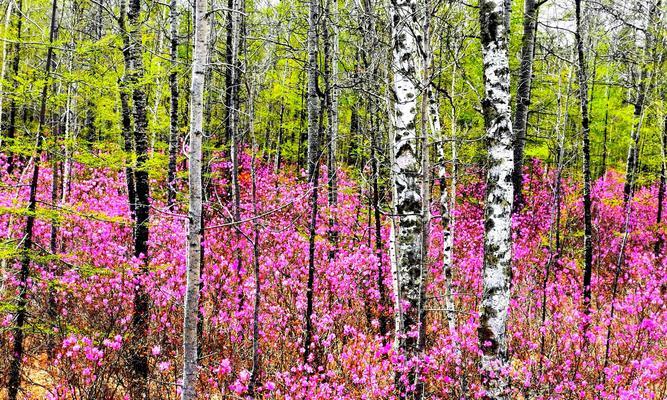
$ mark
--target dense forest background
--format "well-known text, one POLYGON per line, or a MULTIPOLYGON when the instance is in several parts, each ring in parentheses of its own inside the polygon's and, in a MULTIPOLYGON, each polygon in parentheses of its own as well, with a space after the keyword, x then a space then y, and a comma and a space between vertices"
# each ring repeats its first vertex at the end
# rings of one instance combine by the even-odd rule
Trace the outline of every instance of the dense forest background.
POLYGON ((19 399, 215 399, 238 398, 315 399, 667 399, 667 282, 664 211, 667 128, 667 58, 667 5, 661 1, 571 0, 460 1, 438 0, 265 0, 0 0, 0 348, 0 398, 19 399))

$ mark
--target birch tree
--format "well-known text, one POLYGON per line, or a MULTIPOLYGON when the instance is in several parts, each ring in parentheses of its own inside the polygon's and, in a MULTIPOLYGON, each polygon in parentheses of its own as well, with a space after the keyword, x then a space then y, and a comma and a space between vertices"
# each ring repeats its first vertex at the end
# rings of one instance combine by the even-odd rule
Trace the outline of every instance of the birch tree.
POLYGON ((319 4, 318 0, 310 0, 309 5, 307 44, 308 59, 307 64, 307 95, 308 163, 308 180, 313 189, 310 197, 311 207, 311 212, 309 226, 309 245, 308 268, 306 299, 306 325, 304 343, 304 355, 303 362, 308 364, 313 333, 312 317, 313 311, 313 295, 315 268, 315 243, 316 227, 318 204, 317 206, 319 182, 319 161, 320 145, 319 141, 320 103, 318 96, 318 78, 319 74, 318 61, 319 52, 317 27, 320 16, 319 4))
POLYGON ((504 21, 506 10, 502 4, 491 1, 483 0, 479 3, 482 51, 484 74, 485 96, 482 101, 488 152, 488 168, 486 182, 484 251, 483 272, 483 289, 480 310, 479 343, 482 351, 481 364, 484 399, 499 400, 509 399, 507 391, 508 382, 504 370, 508 364, 508 354, 506 333, 509 301, 512 258, 511 215, 513 203, 513 188, 511 178, 513 167, 512 125, 510 119, 510 81, 508 55, 508 33, 504 21))
POLYGON ((208 34, 208 0, 197 0, 195 6, 195 28, 191 86, 191 115, 189 159, 189 193, 187 267, 186 291, 184 309, 183 338, 183 363, 182 400, 191 400, 196 398, 196 388, 198 361, 198 329, 202 242, 202 148, 203 126, 204 83, 206 74, 206 62, 208 58, 208 46, 207 42, 208 34))
MULTIPOLYGON (((393 122, 392 159, 392 197, 394 218, 392 228, 394 260, 393 276, 395 293, 395 347, 409 358, 416 358, 423 348, 423 301, 424 297, 423 278, 423 263, 424 259, 422 237, 423 233, 422 198, 420 183, 422 172, 417 148, 416 117, 418 91, 417 87, 420 58, 418 46, 422 39, 421 26, 418 20, 418 5, 416 0, 392 0, 390 10, 393 60, 391 65, 393 76, 394 103, 391 118, 393 122)), ((408 385, 415 385, 418 380, 417 371, 413 369, 407 374, 408 385)), ((409 388, 399 380, 398 391, 403 392, 409 388)))

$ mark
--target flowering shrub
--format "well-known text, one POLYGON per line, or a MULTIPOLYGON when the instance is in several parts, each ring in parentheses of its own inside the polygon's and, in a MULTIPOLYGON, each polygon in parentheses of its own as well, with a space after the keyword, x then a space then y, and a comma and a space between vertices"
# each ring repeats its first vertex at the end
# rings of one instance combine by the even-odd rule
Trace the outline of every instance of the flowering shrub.
MULTIPOLYGON (((442 230, 437 218, 432 221, 427 288, 426 350, 420 360, 406 360, 392 349, 393 338, 379 335, 379 319, 392 320, 391 304, 380 305, 381 289, 390 300, 392 284, 388 254, 389 220, 382 220, 382 259, 378 261, 366 188, 343 171, 339 175, 339 206, 329 209, 323 184, 317 233, 313 350, 307 364, 302 363, 308 248, 308 184, 294 181, 294 170, 273 174, 270 166, 258 164, 256 173, 261 301, 259 316, 261 372, 255 397, 273 399, 383 399, 394 394, 394 372, 417 362, 429 399, 480 398, 477 333, 477 305, 480 298, 483 230, 483 184, 474 173, 461 180, 455 212, 454 295, 458 319, 456 331, 449 331, 444 310, 445 287, 441 258, 442 230), (328 220, 335 213, 339 240, 335 259, 329 261, 328 220), (378 264, 383 268, 382 289, 378 284, 378 264)), ((613 288, 625 221, 622 176, 612 171, 593 186, 594 226, 594 260, 592 312, 588 315, 582 310, 582 208, 579 183, 565 179, 559 237, 561 252, 554 253, 552 173, 536 162, 526 172, 526 204, 514 220, 514 267, 509 331, 512 399, 667 399, 667 272, 665 251, 654 255, 654 245, 666 227, 656 225, 657 187, 640 188, 632 201, 628 235, 614 299, 613 288)), ((185 273, 186 208, 166 211, 163 201, 165 183, 154 178, 147 274, 142 274, 132 251, 132 234, 123 172, 74 164, 65 203, 51 207, 51 172, 46 162, 40 176, 35 252, 28 284, 30 298, 23 385, 27 398, 66 399, 128 399, 128 359, 140 343, 148 349, 151 388, 154 398, 177 399, 181 362, 181 336, 185 273), (148 335, 140 339, 130 336, 134 289, 142 283, 151 299, 148 335), (57 254, 50 254, 48 245, 54 221, 57 225, 57 254), (55 304, 55 317, 49 317, 50 304, 55 304)), ((254 293, 252 223, 229 225, 229 162, 213 162, 206 214, 201 309, 200 397, 204 399, 243 398, 249 394, 254 293)), ((8 254, 21 241, 28 190, 26 176, 4 174, 0 191, 0 235, 6 239, 8 254)), ((2 273, 0 340, 3 348, 10 348, 19 265, 11 254, 2 273)), ((251 195, 250 157, 243 158, 241 168, 242 220, 255 219, 251 195)), ((0 355, 0 369, 5 371, 11 356, 7 350, 0 355)))

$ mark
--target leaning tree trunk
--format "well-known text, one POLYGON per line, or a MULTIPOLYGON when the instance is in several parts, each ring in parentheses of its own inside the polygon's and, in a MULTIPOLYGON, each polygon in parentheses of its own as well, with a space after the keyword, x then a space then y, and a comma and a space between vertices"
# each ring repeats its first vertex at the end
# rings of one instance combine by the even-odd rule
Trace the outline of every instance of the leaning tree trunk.
POLYGON ((207 0, 197 0, 195 6, 195 38, 192 68, 191 95, 192 104, 191 109, 190 145, 189 156, 189 188, 190 192, 188 222, 189 226, 188 233, 187 276, 186 292, 184 312, 183 344, 184 356, 183 371, 182 400, 191 400, 196 398, 195 386, 197 381, 198 341, 198 328, 202 241, 202 151, 204 86, 208 48, 207 42, 208 30, 207 12, 208 4, 207 0))
POLYGON ((524 15, 520 73, 517 91, 513 130, 515 136, 514 143, 514 169, 512 178, 514 187, 515 199, 515 206, 520 207, 523 201, 522 194, 524 152, 526 137, 526 132, 531 93, 532 70, 534 54, 534 40, 537 15, 537 8, 535 0, 526 0, 524 6, 524 15))
POLYGON ((40 164, 43 147, 43 139, 42 131, 45 126, 47 98, 54 51, 53 46, 56 28, 57 0, 53 0, 52 4, 50 30, 45 69, 45 79, 41 94, 41 99, 38 128, 36 134, 36 147, 33 162, 33 169, 30 184, 26 223, 21 258, 21 267, 18 279, 18 287, 19 291, 16 309, 15 325, 12 330, 13 342, 12 354, 8 374, 8 400, 17 400, 21 379, 21 370, 24 354, 24 332, 27 315, 28 293, 31 253, 34 241, 33 234, 34 229, 40 164))
POLYGON ((506 330, 510 293, 511 267, 512 257, 511 216, 513 202, 513 187, 511 179, 513 168, 512 126, 510 119, 510 84, 507 28, 501 23, 505 14, 504 7, 491 1, 481 0, 480 5, 480 16, 481 36, 484 70, 485 97, 482 101, 488 151, 488 168, 486 182, 485 222, 483 277, 483 290, 480 308, 479 344, 482 351, 481 367, 484 399, 495 400, 508 399, 508 384, 505 370, 508 366, 508 355, 506 330))
MULTIPOLYGON (((147 273, 148 257, 149 219, 149 183, 146 165, 148 159, 147 114, 146 116, 147 97, 141 82, 143 78, 142 43, 141 25, 139 19, 141 8, 141 0, 131 0, 127 16, 129 27, 129 64, 131 68, 128 72, 128 82, 132 91, 134 122, 134 142, 136 161, 134 172, 135 194, 135 206, 134 255, 140 262, 140 275, 147 273)), ((136 347, 130 359, 132 374, 131 395, 133 399, 149 399, 148 380, 149 369, 146 336, 148 330, 149 298, 140 279, 135 287, 134 300, 134 308, 131 324, 136 347)))
POLYGON ((167 204, 170 209, 173 206, 176 195, 176 184, 175 179, 178 148, 179 131, 178 120, 178 107, 179 101, 178 78, 178 17, 177 0, 171 0, 170 5, 170 59, 171 67, 169 79, 170 91, 170 122, 169 145, 168 153, 169 158, 167 180, 167 204))
POLYGON ((318 97, 318 39, 317 26, 320 12, 318 0, 310 0, 309 5, 307 48, 308 52, 307 71, 308 78, 307 99, 308 139, 308 180, 312 187, 311 200, 311 212, 309 230, 309 247, 308 274, 306 298, 306 325, 304 343, 304 355, 303 362, 308 363, 311 350, 311 343, 314 329, 312 324, 315 264, 315 243, 317 212, 317 205, 319 181, 319 158, 320 148, 319 137, 320 103, 318 97))
MULTIPOLYGON (((416 12, 418 5, 416 0, 394 0, 390 6, 394 81, 393 85, 395 100, 393 112, 392 175, 393 206, 395 215, 393 223, 394 253, 395 320, 395 347, 409 359, 419 357, 424 343, 423 326, 424 309, 423 266, 424 257, 422 243, 423 228, 422 207, 422 197, 420 185, 421 169, 417 146, 416 122, 418 69, 420 58, 418 51, 419 43, 422 39, 421 28, 416 12)), ((407 374, 408 386, 418 383, 418 373, 414 367, 407 374)), ((407 389, 401 377, 397 376, 399 395, 404 396, 407 389)))
POLYGON ((591 295, 592 261, 592 225, 591 202, 591 186, 589 125, 586 62, 584 51, 581 4, 581 0, 575 0, 576 26, 575 36, 578 60, 578 73, 582 131, 583 173, 584 233, 584 264, 583 293, 584 309, 587 314, 589 312, 591 295))

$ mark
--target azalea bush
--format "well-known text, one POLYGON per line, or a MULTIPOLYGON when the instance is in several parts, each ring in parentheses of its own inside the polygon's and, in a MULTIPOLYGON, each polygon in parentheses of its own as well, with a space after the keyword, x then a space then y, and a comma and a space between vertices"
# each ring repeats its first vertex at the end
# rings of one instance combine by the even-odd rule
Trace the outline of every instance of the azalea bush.
MULTIPOLYGON (((445 280, 442 269, 442 232, 437 204, 433 204, 426 295, 426 349, 419 359, 408 359, 394 350, 391 326, 386 337, 380 334, 380 319, 393 323, 391 263, 389 258, 390 212, 382 214, 382 250, 375 249, 374 229, 367 185, 353 170, 339 172, 339 204, 335 210, 327 207, 326 170, 321 178, 316 246, 313 350, 304 364, 303 346, 308 250, 308 193, 314 189, 291 168, 273 174, 272 166, 244 155, 240 172, 242 224, 230 224, 230 162, 212 161, 205 210, 204 252, 201 303, 199 392, 204 399, 243 398, 249 395, 255 278, 260 284, 259 332, 260 372, 255 398, 280 399, 383 399, 395 395, 395 374, 416 364, 428 399, 481 398, 477 329, 482 267, 484 177, 472 167, 459 180, 454 217, 454 293, 457 329, 449 331, 445 311, 445 280), (333 259, 329 256, 333 246, 327 235, 330 216, 335 215, 338 238, 333 259), (259 276, 253 276, 253 229, 258 229, 259 276), (254 202, 249 189, 254 180, 258 191, 254 202)), ((514 261, 508 334, 511 362, 508 374, 514 399, 667 399, 667 261, 664 248, 656 254, 655 243, 665 236, 665 225, 656 225, 657 185, 639 187, 627 210, 624 205, 622 175, 611 170, 593 186, 594 245, 593 298, 589 314, 582 308, 582 218, 581 187, 576 179, 564 178, 558 232, 560 251, 555 252, 554 172, 536 161, 525 169, 525 204, 514 217, 514 261)), ((138 347, 148 349, 152 397, 163 399, 178 399, 180 382, 187 215, 182 197, 172 210, 164 205, 165 192, 153 191, 147 273, 141 271, 142 262, 134 257, 124 171, 74 163, 65 203, 52 207, 50 164, 44 161, 40 175, 35 240, 28 286, 29 298, 23 376, 26 399, 127 399, 130 379, 129 360, 138 347), (139 338, 131 333, 134 293, 140 285, 150 297, 149 333, 139 338), (53 223, 57 234, 55 252, 49 247, 53 223)), ((0 328, 0 370, 8 369, 20 265, 18 249, 22 236, 28 192, 28 177, 17 167, 14 173, 0 176, 0 230, 3 257, 0 328)), ((155 177, 152 187, 166 187, 155 177)))

